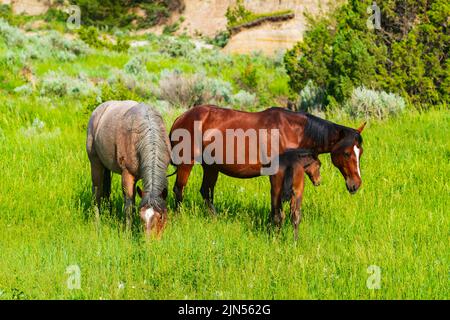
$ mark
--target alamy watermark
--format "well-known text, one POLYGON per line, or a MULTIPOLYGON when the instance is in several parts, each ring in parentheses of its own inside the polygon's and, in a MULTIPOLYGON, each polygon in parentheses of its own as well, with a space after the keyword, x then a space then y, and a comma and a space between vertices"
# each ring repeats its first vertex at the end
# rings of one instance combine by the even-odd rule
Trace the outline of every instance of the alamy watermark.
POLYGON ((244 130, 240 128, 230 129, 226 129, 225 132, 217 129, 208 129, 203 133, 201 121, 194 121, 194 126, 193 137, 187 129, 179 128, 174 130, 171 135, 172 142, 179 142, 172 149, 172 161, 174 165, 187 164, 191 164, 193 159, 197 163, 210 165, 213 164, 234 164, 238 165, 243 164, 252 165, 261 164, 260 175, 272 175, 277 172, 279 164, 279 148, 280 136, 279 129, 250 129, 244 130))
POLYGON ((367 278, 366 284, 367 288, 371 290, 380 289, 381 287, 381 269, 379 266, 375 265, 369 265, 367 269, 367 273, 371 275, 367 278))
POLYGON ((374 1, 372 5, 367 7, 367 13, 372 15, 367 19, 366 24, 367 28, 370 30, 376 29, 379 30, 381 29, 381 11, 375 1, 374 1))
POLYGON ((69 14, 69 16, 66 22, 66 25, 68 29, 72 30, 79 29, 81 25, 81 10, 79 6, 75 5, 69 5, 65 11, 69 14))
POLYGON ((77 265, 71 265, 66 268, 66 272, 64 273, 68 274, 68 277, 66 283, 69 290, 81 289, 81 271, 79 266, 77 265))

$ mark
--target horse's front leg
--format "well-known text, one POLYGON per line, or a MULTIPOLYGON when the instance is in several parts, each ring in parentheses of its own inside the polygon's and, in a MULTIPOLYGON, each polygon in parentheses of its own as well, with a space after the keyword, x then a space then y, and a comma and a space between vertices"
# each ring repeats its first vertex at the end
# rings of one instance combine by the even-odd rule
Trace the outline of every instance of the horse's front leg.
POLYGON ((283 175, 277 174, 270 177, 271 189, 271 215, 272 221, 279 229, 283 223, 285 218, 284 214, 282 210, 282 204, 281 197, 283 181, 283 175))
POLYGON ((183 198, 183 192, 184 188, 186 185, 193 166, 193 164, 181 164, 177 166, 177 168, 176 179, 173 190, 175 194, 175 199, 176 209, 178 210, 183 198))
POLYGON ((218 170, 209 166, 205 165, 203 167, 203 178, 201 187, 200 192, 207 206, 210 213, 216 216, 216 210, 213 204, 214 196, 214 188, 217 181, 218 175, 219 174, 218 170))
POLYGON ((297 196, 295 194, 291 197, 290 206, 291 221, 294 227, 294 238, 296 242, 298 238, 298 229, 301 219, 301 205, 302 195, 297 196))
POLYGON ((294 227, 294 238, 296 242, 298 238, 298 230, 302 215, 301 210, 301 204, 303 195, 304 187, 304 176, 303 171, 298 173, 294 172, 293 193, 291 198, 290 205, 291 221, 294 227))
POLYGON ((124 199, 124 210, 126 218, 126 228, 129 232, 131 229, 134 210, 135 200, 135 188, 136 180, 134 176, 127 171, 125 169, 122 173, 122 188, 124 199))

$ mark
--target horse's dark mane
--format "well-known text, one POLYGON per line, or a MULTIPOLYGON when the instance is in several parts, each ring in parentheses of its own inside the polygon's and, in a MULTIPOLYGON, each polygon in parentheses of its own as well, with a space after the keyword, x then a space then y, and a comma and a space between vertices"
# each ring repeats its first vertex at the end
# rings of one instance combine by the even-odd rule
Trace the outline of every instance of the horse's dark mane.
POLYGON ((314 147, 328 146, 331 136, 338 133, 338 129, 337 125, 331 122, 317 117, 307 113, 303 113, 307 118, 306 124, 304 129, 304 133, 310 140, 314 142, 314 147))
POLYGON ((287 149, 281 154, 279 156, 280 165, 283 164, 287 166, 291 166, 295 163, 303 160, 304 159, 317 157, 317 153, 314 152, 314 150, 301 148, 297 149, 289 148, 291 149, 287 149))
POLYGON ((317 148, 329 146, 333 139, 333 136, 339 136, 345 139, 356 139, 360 145, 362 142, 362 138, 360 134, 354 129, 337 124, 327 120, 322 119, 313 115, 306 113, 302 113, 307 119, 304 131, 305 136, 315 143, 314 144, 313 148, 317 148))

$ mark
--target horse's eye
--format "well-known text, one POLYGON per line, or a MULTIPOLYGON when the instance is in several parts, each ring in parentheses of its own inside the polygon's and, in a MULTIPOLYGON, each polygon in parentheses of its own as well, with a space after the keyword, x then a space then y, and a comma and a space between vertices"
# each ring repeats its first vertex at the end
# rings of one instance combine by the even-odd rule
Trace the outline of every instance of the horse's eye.
POLYGON ((345 158, 349 158, 350 157, 350 153, 348 152, 344 152, 344 156, 345 158))

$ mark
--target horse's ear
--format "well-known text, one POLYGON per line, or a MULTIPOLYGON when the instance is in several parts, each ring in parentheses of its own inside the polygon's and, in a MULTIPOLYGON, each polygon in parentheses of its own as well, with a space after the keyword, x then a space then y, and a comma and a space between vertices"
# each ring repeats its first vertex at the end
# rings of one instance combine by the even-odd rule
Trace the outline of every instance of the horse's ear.
POLYGON ((360 127, 356 129, 360 134, 363 130, 367 122, 364 122, 360 127))
POLYGON ((143 197, 143 193, 140 187, 138 185, 137 187, 137 191, 138 195, 142 198, 143 197))

